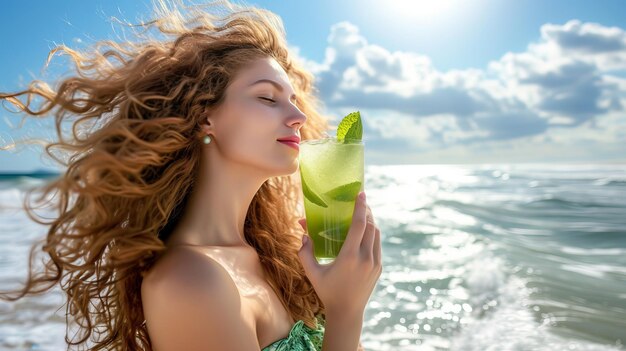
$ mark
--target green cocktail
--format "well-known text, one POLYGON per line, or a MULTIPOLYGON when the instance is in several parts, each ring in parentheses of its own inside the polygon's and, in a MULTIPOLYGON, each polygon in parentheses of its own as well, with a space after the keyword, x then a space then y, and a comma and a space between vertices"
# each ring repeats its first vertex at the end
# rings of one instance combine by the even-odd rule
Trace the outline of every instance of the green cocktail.
POLYGON ((356 197, 360 191, 364 191, 364 144, 361 138, 361 128, 360 116, 357 111, 357 118, 352 118, 352 122, 346 122, 340 125, 338 136, 312 140, 305 140, 300 143, 299 165, 304 199, 304 204, 308 234, 314 242, 314 254, 319 263, 329 263, 336 258, 344 242, 351 224, 356 197), (347 132, 347 129, 356 130, 360 133, 347 132), (349 129, 345 124, 354 124, 349 129))

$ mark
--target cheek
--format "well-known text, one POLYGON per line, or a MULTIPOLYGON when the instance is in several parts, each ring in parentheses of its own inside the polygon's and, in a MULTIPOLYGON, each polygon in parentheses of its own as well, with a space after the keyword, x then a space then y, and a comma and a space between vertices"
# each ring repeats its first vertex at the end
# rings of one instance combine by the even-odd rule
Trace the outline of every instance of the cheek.
POLYGON ((233 158, 240 159, 259 158, 271 151, 274 142, 272 133, 267 122, 261 124, 261 119, 251 115, 246 116, 234 117, 228 127, 222 130, 220 134, 222 148, 226 154, 233 158))
POLYGON ((218 132, 220 136, 220 145, 223 152, 230 158, 254 163, 255 160, 264 163, 268 162, 268 157, 272 158, 277 151, 277 145, 279 146, 276 141, 277 119, 270 107, 264 105, 263 103, 241 99, 237 104, 233 105, 224 116, 226 119, 220 125, 218 132))

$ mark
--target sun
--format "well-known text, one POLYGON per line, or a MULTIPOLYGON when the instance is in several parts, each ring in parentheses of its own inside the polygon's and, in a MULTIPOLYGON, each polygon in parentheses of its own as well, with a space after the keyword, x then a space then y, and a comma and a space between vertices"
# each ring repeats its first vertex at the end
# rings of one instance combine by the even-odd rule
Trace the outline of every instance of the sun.
POLYGON ((388 0, 386 5, 394 12, 403 17, 406 17, 418 19, 430 19, 444 15, 452 9, 455 0, 388 0))

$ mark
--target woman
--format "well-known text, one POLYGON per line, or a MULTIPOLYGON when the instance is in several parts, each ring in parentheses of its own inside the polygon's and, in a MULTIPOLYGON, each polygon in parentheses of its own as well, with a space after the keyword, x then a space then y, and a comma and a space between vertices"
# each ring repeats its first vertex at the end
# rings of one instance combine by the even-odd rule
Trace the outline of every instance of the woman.
MULTIPOLYGON (((318 112, 311 77, 288 53, 281 19, 269 11, 220 2, 229 13, 220 18, 197 6, 184 12, 161 1, 157 19, 143 26, 158 29, 166 38, 158 41, 138 34, 143 41, 120 44, 106 42, 112 49, 82 53, 62 46, 53 50, 67 52, 77 64, 79 75, 64 79, 56 90, 34 81, 27 90, 0 96, 30 115, 45 115, 54 109, 59 139, 45 150, 58 147, 69 153, 66 172, 42 188, 44 194, 60 193, 55 206, 61 214, 49 223, 36 217, 29 206, 24 206, 33 220, 51 226, 41 249, 48 255, 44 273, 30 272, 26 285, 16 294, 0 294, 7 301, 49 289, 58 282, 67 294, 67 324, 78 324, 78 337, 67 342, 72 345, 88 344, 90 350, 309 350, 340 351, 361 349, 359 341, 364 309, 382 269, 380 235, 364 197, 357 199, 348 237, 336 261, 328 265, 319 265, 313 256, 312 242, 302 232, 306 225, 301 216, 297 150, 278 141, 288 137, 307 139, 321 137, 329 124, 318 112), (62 138, 61 123, 74 119, 75 135, 69 140, 62 138), (30 108, 31 95, 46 99, 40 111, 30 108), (29 98, 26 104, 17 99, 25 94, 29 98)), ((33 245, 31 262, 37 250, 33 245)))

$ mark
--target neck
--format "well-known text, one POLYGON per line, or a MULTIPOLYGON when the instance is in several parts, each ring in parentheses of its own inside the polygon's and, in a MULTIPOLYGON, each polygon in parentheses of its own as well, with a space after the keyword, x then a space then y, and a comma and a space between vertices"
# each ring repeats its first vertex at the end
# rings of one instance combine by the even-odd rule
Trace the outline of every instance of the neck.
POLYGON ((253 198, 264 182, 268 179, 267 175, 249 166, 231 162, 208 162, 204 158, 198 172, 196 182, 183 214, 168 242, 168 246, 182 245, 221 246, 249 248, 244 236, 244 223, 248 209, 253 198))

